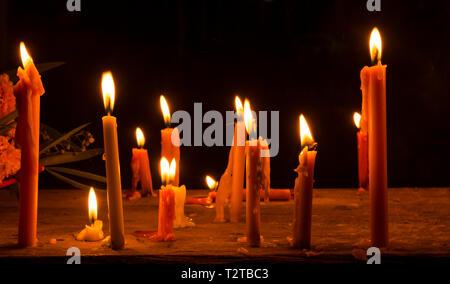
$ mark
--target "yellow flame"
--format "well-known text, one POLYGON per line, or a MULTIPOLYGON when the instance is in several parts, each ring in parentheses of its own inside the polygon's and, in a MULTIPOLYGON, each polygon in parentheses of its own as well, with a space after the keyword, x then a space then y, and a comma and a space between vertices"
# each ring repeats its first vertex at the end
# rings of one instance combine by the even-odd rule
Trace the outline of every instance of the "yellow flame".
POLYGON ((375 27, 372 32, 371 34, 370 41, 370 48, 371 58, 373 62, 377 56, 378 61, 381 61, 382 51, 382 41, 381 36, 379 30, 375 27))
POLYGON ((169 176, 170 166, 168 160, 164 157, 163 157, 160 162, 161 178, 163 184, 167 184, 169 180, 169 176))
POLYGON ((306 146, 309 146, 313 144, 314 142, 314 140, 309 127, 303 115, 301 115, 300 118, 300 130, 301 144, 302 148, 306 146))
POLYGON ((245 100, 244 105, 244 117, 246 129, 249 135, 255 134, 254 132, 256 129, 256 122, 253 116, 252 111, 250 106, 250 102, 247 100, 245 100))
POLYGON ((102 90, 105 109, 109 112, 112 112, 114 107, 115 97, 115 89, 114 80, 111 72, 109 71, 108 71, 102 74, 102 90))
POLYGON ((358 129, 360 129, 360 127, 361 115, 359 113, 355 112, 353 117, 355 124, 358 129))
POLYGON ((29 64, 33 62, 33 61, 27 50, 25 45, 24 42, 20 42, 20 53, 23 66, 24 67, 25 67, 29 64))
POLYGON ((170 164, 169 175, 169 183, 173 182, 175 178, 176 172, 176 162, 175 158, 173 158, 170 164))
POLYGON ((209 189, 213 190, 217 187, 217 183, 212 177, 208 176, 206 176, 206 182, 209 188, 209 189))
POLYGON ((142 129, 138 127, 136 130, 136 135, 137 143, 139 147, 143 147, 145 143, 145 139, 142 129))
POLYGON ((95 221, 96 219, 97 221, 97 200, 95 192, 93 187, 91 187, 90 190, 88 199, 89 207, 89 220, 95 221))
POLYGON ((168 104, 164 96, 162 94, 160 97, 160 102, 162 113, 163 113, 164 121, 166 125, 169 125, 171 121, 171 116, 168 104))
POLYGON ((235 101, 236 111, 237 113, 241 113, 244 112, 244 108, 243 107, 242 102, 238 96, 236 96, 235 101))

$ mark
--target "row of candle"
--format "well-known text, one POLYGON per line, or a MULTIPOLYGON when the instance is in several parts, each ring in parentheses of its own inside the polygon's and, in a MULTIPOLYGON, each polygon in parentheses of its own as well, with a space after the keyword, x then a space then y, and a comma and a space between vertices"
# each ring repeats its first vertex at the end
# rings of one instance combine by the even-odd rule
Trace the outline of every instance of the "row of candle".
MULTIPOLYGON (((378 64, 372 67, 365 67, 361 72, 362 90, 363 98, 360 135, 360 173, 368 172, 368 181, 371 203, 371 236, 373 245, 382 247, 388 244, 387 200, 386 123, 386 66, 381 65, 381 38, 376 28, 371 35, 370 45, 372 59, 378 58, 378 64), (368 170, 364 169, 365 150, 361 150, 365 144, 368 149, 368 170)), ((240 99, 236 98, 236 108, 238 119, 235 125, 235 134, 234 143, 230 151, 228 166, 218 185, 216 216, 216 221, 224 221, 224 202, 230 197, 230 220, 238 223, 243 199, 244 172, 246 172, 246 206, 247 240, 250 245, 258 246, 260 242, 260 191, 264 190, 265 196, 269 196, 270 180, 270 159, 262 154, 268 149, 267 142, 256 136, 256 120, 251 111, 248 100, 243 107, 240 99), (246 141, 246 131, 250 139, 246 141)), ((18 74, 19 80, 14 90, 19 103, 17 133, 17 143, 22 150, 21 165, 19 238, 20 246, 31 246, 36 245, 39 135, 39 98, 44 92, 40 76, 23 44, 20 45, 24 69, 19 67, 18 74)), ((119 250, 125 246, 122 195, 117 137, 117 119, 111 115, 114 107, 115 93, 114 83, 111 72, 103 73, 102 84, 103 99, 107 115, 102 118, 103 126, 111 247, 119 250)), ((304 117, 300 115, 301 149, 294 191, 295 204, 293 228, 293 243, 295 247, 310 248, 312 203, 316 146, 304 117)), ((164 240, 172 239, 170 224, 176 217, 174 188, 179 186, 180 143, 178 130, 170 127, 170 114, 166 100, 161 96, 161 103, 167 128, 161 131, 161 150, 162 162, 171 160, 170 178, 164 178, 163 166, 161 171, 165 185, 160 192, 158 236, 164 240)), ((133 179, 131 196, 135 195, 137 183, 141 182, 144 194, 153 192, 148 164, 148 153, 143 149, 133 150, 134 164, 136 175, 133 179)), ((360 174, 360 184, 364 185, 364 175, 360 174)))

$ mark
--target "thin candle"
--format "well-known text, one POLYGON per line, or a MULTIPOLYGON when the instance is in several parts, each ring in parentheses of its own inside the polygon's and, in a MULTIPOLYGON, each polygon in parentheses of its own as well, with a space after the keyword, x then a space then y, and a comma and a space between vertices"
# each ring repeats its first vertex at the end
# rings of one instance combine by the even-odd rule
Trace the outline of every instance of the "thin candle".
POLYGON ((358 163, 358 168, 359 190, 360 192, 368 190, 368 136, 362 132, 361 127, 361 115, 358 113, 354 113, 354 122, 359 131, 357 133, 357 141, 358 163))
POLYGON ((176 170, 176 174, 174 178, 171 182, 172 185, 179 186, 179 175, 180 167, 179 169, 180 161, 180 139, 178 130, 176 127, 175 129, 170 127, 171 123, 171 115, 169 107, 165 97, 161 95, 160 98, 160 104, 164 119, 165 129, 161 129, 161 157, 165 157, 170 160, 175 159, 177 167, 176 170))

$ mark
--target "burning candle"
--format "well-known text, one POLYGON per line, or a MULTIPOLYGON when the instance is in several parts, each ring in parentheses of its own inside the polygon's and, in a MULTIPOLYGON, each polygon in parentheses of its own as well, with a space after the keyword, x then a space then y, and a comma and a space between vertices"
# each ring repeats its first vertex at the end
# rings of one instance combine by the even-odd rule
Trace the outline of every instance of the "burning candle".
POLYGON ((295 171, 299 174, 295 181, 294 194, 294 210, 293 233, 293 247, 300 249, 310 249, 311 245, 312 202, 313 196, 314 170, 317 151, 316 152, 317 145, 314 140, 308 125, 303 115, 300 115, 300 128, 301 146, 303 149, 299 156, 299 166, 295 171))
POLYGON ((367 101, 368 142, 369 146, 369 186, 371 205, 371 237, 372 245, 378 247, 386 247, 388 244, 388 207, 387 170, 387 136, 386 113, 386 65, 382 65, 381 61, 382 49, 382 42, 380 34, 377 28, 373 29, 370 39, 370 50, 372 61, 378 60, 378 63, 371 67, 364 67, 361 72, 361 88, 363 96, 367 101))
POLYGON ((160 103, 163 115, 166 128, 161 131, 161 157, 165 157, 169 160, 175 159, 177 167, 176 170, 176 174, 174 178, 171 182, 172 185, 179 186, 179 175, 180 153, 180 140, 179 133, 177 128, 170 128, 171 120, 171 116, 169 108, 166 99, 161 95, 160 99, 160 103))
POLYGON ((89 192, 88 203, 89 213, 89 217, 90 225, 86 225, 85 229, 84 229, 77 235, 76 239, 80 241, 84 241, 93 242, 102 240, 104 238, 104 234, 102 230, 103 224, 101 220, 97 220, 97 206, 98 208, 95 192, 93 187, 91 187, 89 192))
MULTIPOLYGON (((357 132, 358 161, 358 167, 359 187, 359 191, 366 191, 368 188, 368 139, 367 134, 364 134, 361 130, 357 132)), ((361 115, 358 113, 354 113, 354 121, 357 128, 360 129, 361 115)))
POLYGON ((240 221, 240 214, 242 206, 242 201, 244 181, 245 163, 245 150, 246 138, 244 116, 244 109, 241 102, 240 98, 236 95, 235 101, 237 117, 237 123, 235 124, 234 139, 232 150, 233 161, 232 162, 232 181, 230 213, 230 221, 235 223, 240 221))
POLYGON ((259 247, 261 242, 260 225, 260 191, 263 186, 263 162, 261 156, 261 144, 259 139, 256 139, 256 120, 252 114, 249 101, 245 101, 244 108, 245 125, 250 137, 247 147, 246 160, 246 213, 247 235, 247 241, 250 247, 259 247))
POLYGON ((175 235, 173 229, 173 224, 176 217, 175 214, 175 194, 171 184, 171 179, 175 176, 171 176, 169 163, 165 157, 163 157, 160 162, 161 178, 163 185, 161 188, 159 195, 158 230, 157 234, 151 238, 155 241, 176 241, 175 235))
POLYGON ((156 196, 153 191, 153 187, 152 183, 151 172, 149 163, 148 152, 144 147, 145 143, 145 137, 141 129, 137 127, 136 132, 136 136, 138 148, 133 148, 132 151, 131 170, 132 168, 132 186, 131 190, 124 195, 129 199, 133 199, 140 198, 142 194, 142 196, 146 196, 150 192, 152 196, 156 196), (141 194, 137 189, 138 183, 142 184, 141 185, 141 194))
POLYGON ((111 114, 113 110, 115 98, 115 88, 113 78, 111 72, 105 72, 102 77, 102 89, 104 105, 107 115, 102 118, 103 124, 103 128, 106 168, 107 190, 109 216, 111 247, 116 250, 122 249, 125 243, 124 230, 123 210, 122 203, 122 194, 119 159, 116 117, 112 116, 111 114))
POLYGON ((17 73, 19 80, 14 89, 14 94, 17 100, 18 119, 16 131, 16 142, 21 150, 20 193, 19 208, 20 206, 19 219, 18 242, 20 247, 26 247, 35 246, 37 242, 37 220, 38 198, 39 149, 40 121, 40 97, 45 91, 43 87, 40 75, 27 51, 23 42, 20 42, 20 49, 23 68, 19 67, 17 73))
MULTIPOLYGON (((180 186, 174 186, 169 183, 167 186, 172 188, 174 192, 175 200, 175 215, 174 228, 179 228, 190 227, 195 226, 191 219, 185 216, 184 209, 186 201, 186 188, 184 185, 180 186)), ((175 178, 176 174, 177 164, 175 158, 171 160, 169 175, 170 175, 169 180, 171 181, 175 178)))
POLYGON ((206 176, 205 180, 207 185, 210 190, 214 191, 217 189, 218 185, 220 184, 211 177, 210 176, 206 176))

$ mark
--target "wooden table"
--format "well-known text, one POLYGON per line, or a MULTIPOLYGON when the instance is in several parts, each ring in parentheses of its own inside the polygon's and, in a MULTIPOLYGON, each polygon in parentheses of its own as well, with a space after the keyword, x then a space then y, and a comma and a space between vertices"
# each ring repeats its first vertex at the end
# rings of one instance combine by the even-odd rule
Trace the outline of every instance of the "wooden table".
MULTIPOLYGON (((39 196, 38 231, 39 244, 36 248, 21 249, 16 247, 18 214, 18 203, 15 197, 4 190, 0 190, 0 263, 65 263, 68 258, 66 254, 67 249, 74 246, 80 248, 83 263, 270 263, 350 263, 366 261, 366 251, 370 246, 369 239, 369 193, 358 195, 356 189, 317 189, 315 193, 313 208, 312 251, 300 251, 291 249, 286 238, 290 234, 293 211, 293 202, 273 202, 262 204, 261 217, 264 242, 262 248, 248 248, 245 243, 240 243, 236 240, 245 235, 245 223, 235 224, 216 224, 212 222, 215 215, 215 209, 196 205, 186 205, 186 215, 192 216, 196 227, 176 230, 177 241, 168 243, 156 243, 149 240, 135 237, 133 232, 140 231, 157 230, 157 198, 147 198, 124 202, 124 208, 126 239, 126 248, 121 251, 114 251, 103 246, 100 242, 92 243, 75 241, 74 237, 88 222, 88 191, 68 190, 40 190, 39 196), (54 244, 50 243, 51 238, 58 241, 54 244)), ((390 189, 389 198, 390 230, 390 247, 382 250, 382 262, 450 262, 450 188, 397 188, 390 189)), ((98 191, 99 209, 99 218, 105 222, 105 233, 108 232, 106 192, 98 191)), ((205 195, 207 191, 190 190, 188 196, 205 195)))

